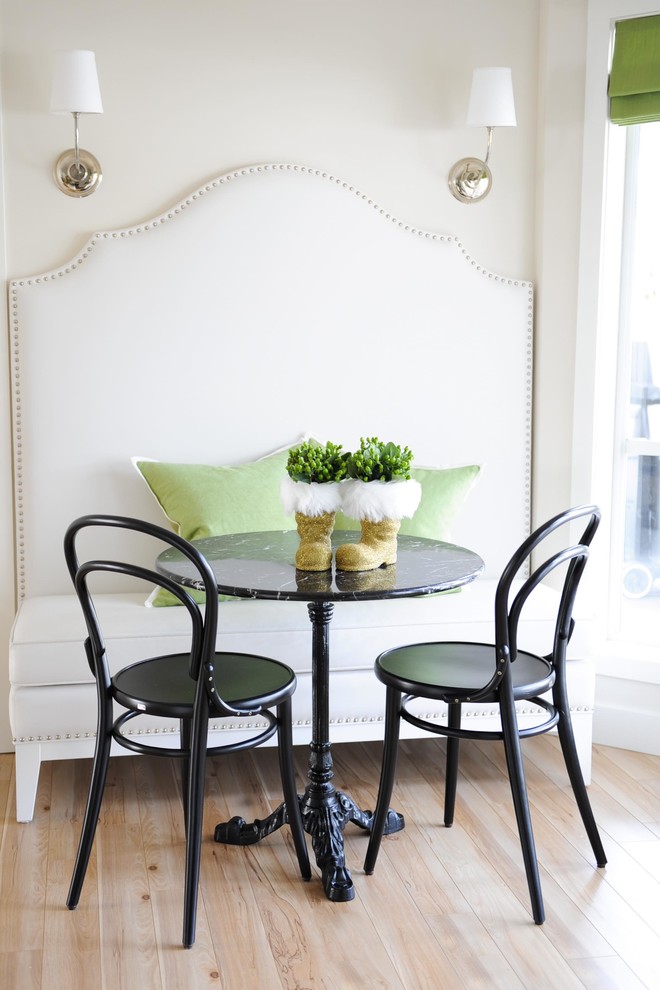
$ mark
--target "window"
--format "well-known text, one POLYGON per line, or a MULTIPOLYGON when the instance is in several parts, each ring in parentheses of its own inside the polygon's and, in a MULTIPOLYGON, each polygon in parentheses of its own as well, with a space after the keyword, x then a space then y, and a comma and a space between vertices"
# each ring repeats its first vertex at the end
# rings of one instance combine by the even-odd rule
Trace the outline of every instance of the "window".
MULTIPOLYGON (((643 597, 633 598, 623 592, 624 570, 645 547, 643 540, 655 531, 645 523, 644 506, 658 511, 657 481, 644 468, 657 468, 660 441, 657 406, 648 401, 659 384, 658 347, 659 322, 652 312, 657 305, 658 248, 648 225, 660 215, 660 194, 657 126, 647 118, 619 126, 610 122, 605 89, 610 76, 612 41, 621 19, 648 15, 648 7, 639 0, 589 0, 583 155, 583 167, 573 461, 573 489, 579 500, 595 501, 603 508, 603 519, 587 574, 588 600, 593 609, 596 670, 595 741, 654 754, 660 750, 660 595, 655 584, 643 597), (655 501, 643 492, 649 477, 656 490, 655 501), (648 415, 648 436, 635 436, 648 415), (647 344, 648 362, 642 357, 636 344, 647 344), (638 388, 643 373, 645 394, 638 388)), ((652 553, 646 553, 646 564, 655 564, 652 553)), ((660 15, 660 2, 653 12, 660 15)), ((640 580, 637 593, 644 591, 640 580)))
POLYGON ((630 642, 652 643, 658 640, 657 623, 660 600, 660 249, 656 230, 660 207, 657 174, 660 161, 660 15, 649 15, 616 20, 613 56, 609 79, 610 119, 625 130, 625 161, 622 217, 617 369, 615 399, 612 505, 613 537, 612 583, 610 589, 610 634, 630 642))
POLYGON ((610 633, 618 638, 645 643, 657 642, 660 613, 660 238, 657 233, 660 213, 660 123, 645 123, 626 127, 626 154, 619 317, 619 337, 613 490, 613 560, 610 615, 613 619, 610 633))

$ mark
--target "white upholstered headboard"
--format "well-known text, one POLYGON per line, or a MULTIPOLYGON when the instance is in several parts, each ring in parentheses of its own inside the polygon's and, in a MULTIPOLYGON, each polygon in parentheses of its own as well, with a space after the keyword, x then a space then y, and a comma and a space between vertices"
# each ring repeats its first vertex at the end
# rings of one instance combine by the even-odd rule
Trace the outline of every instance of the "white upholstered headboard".
POLYGON ((531 430, 532 288, 529 282, 498 276, 477 265, 455 237, 419 231, 393 217, 354 187, 320 170, 290 165, 261 165, 237 170, 207 183, 163 215, 129 229, 94 234, 74 260, 56 271, 12 281, 9 287, 12 343, 17 565, 19 596, 70 591, 61 549, 65 526, 80 513, 112 511, 163 521, 160 512, 129 461, 136 454, 171 461, 230 464, 260 456, 308 433, 353 447, 364 434, 409 444, 419 465, 483 464, 483 471, 454 528, 452 538, 479 551, 494 576, 527 531, 529 521, 531 430))

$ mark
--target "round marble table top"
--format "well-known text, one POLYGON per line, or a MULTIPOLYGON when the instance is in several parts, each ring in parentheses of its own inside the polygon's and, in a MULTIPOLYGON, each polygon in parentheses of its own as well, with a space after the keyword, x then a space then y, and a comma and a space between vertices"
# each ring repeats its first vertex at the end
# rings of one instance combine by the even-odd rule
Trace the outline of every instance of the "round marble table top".
MULTIPOLYGON (((417 537, 398 535, 397 563, 371 571, 347 572, 336 570, 334 562, 331 570, 319 572, 297 570, 294 563, 299 537, 296 530, 233 534, 192 541, 206 558, 215 574, 219 593, 245 598, 316 601, 342 601, 391 598, 430 594, 468 584, 481 573, 485 564, 476 553, 456 545, 417 537)), ((200 588, 194 566, 175 549, 168 549, 159 555, 156 565, 158 570, 184 586, 200 588)), ((342 543, 359 542, 360 533, 341 531, 332 534, 333 550, 342 543)))

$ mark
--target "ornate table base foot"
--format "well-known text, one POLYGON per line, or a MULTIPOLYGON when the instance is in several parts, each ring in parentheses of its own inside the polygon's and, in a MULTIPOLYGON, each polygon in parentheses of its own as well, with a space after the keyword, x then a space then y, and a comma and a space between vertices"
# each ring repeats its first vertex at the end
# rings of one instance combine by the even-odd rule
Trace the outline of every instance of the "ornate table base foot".
POLYGON ((325 894, 328 899, 335 902, 347 902, 354 899, 355 895, 354 887, 350 872, 345 865, 331 860, 321 867, 323 885, 325 894))
POLYGON ((236 816, 227 822, 218 824, 215 829, 214 840, 219 843, 244 846, 251 845, 259 841, 289 822, 285 804, 281 804, 273 813, 263 820, 257 819, 251 823, 246 822, 244 818, 236 816))
MULTIPOLYGON (((342 829, 347 822, 351 822, 363 829, 370 832, 372 828, 374 813, 370 811, 362 811, 351 798, 342 792, 337 792, 336 796, 345 812, 342 829)), ((384 831, 385 836, 405 829, 405 820, 403 815, 390 808, 387 815, 384 831)))
MULTIPOLYGON (((362 811, 348 795, 335 791, 331 798, 326 798, 319 803, 309 801, 305 795, 301 800, 301 810, 304 829, 311 837, 317 864, 322 874, 322 880, 326 896, 330 901, 343 902, 352 900, 355 895, 352 878, 345 864, 343 844, 343 830, 347 822, 352 822, 365 831, 370 831, 373 823, 373 812, 362 811)), ((264 819, 257 819, 250 824, 238 816, 216 826, 214 837, 216 842, 243 846, 252 845, 289 822, 285 804, 281 804, 273 813, 264 819)), ((389 809, 384 834, 389 834, 402 830, 405 826, 403 815, 389 809)))

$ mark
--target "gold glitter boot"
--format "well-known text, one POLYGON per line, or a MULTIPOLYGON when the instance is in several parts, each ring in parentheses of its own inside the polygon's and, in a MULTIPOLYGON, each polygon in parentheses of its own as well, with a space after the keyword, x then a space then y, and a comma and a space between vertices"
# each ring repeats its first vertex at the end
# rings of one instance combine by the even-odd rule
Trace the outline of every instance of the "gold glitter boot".
POLYGON ((295 518, 300 539, 300 544, 296 553, 295 564, 298 569, 312 571, 324 571, 331 568, 332 558, 331 542, 330 538, 334 527, 336 512, 330 512, 317 516, 312 517, 296 512, 295 518))
POLYGON ((394 519, 385 519, 376 523, 365 520, 361 520, 361 543, 343 545, 338 548, 335 556, 337 569, 347 571, 363 571, 370 570, 394 563, 397 557, 397 536, 400 526, 400 520, 394 519))

